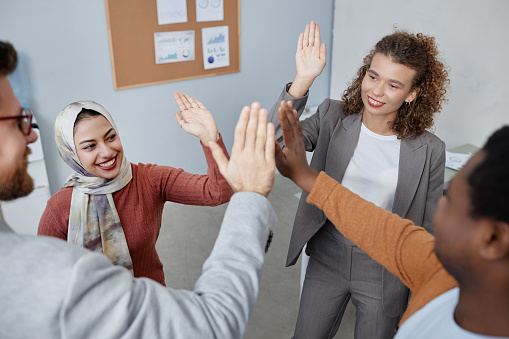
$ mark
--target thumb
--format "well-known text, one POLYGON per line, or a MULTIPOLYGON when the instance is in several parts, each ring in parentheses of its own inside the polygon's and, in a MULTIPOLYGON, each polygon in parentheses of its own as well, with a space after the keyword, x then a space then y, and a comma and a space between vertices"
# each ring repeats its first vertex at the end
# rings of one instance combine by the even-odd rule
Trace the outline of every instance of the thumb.
POLYGON ((228 159, 224 153, 222 148, 215 142, 210 140, 208 144, 211 149, 213 157, 215 160, 218 166, 220 173, 224 176, 229 162, 228 159))
POLYGON ((180 113, 176 112, 175 113, 175 117, 177 122, 182 129, 183 129, 183 125, 185 122, 185 120, 180 113))
POLYGON ((278 167, 286 162, 286 157, 280 145, 276 140, 275 142, 275 157, 276 167, 278 167))
POLYGON ((319 56, 320 54, 320 59, 326 59, 326 46, 325 42, 321 44, 320 49, 319 56))

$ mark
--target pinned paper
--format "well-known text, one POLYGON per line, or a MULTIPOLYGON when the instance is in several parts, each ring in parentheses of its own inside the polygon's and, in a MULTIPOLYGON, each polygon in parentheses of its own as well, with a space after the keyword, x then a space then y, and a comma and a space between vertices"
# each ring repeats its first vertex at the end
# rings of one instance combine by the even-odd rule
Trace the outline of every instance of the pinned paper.
POLYGON ((196 22, 215 21, 224 21, 224 15, 223 0, 196 0, 196 22))
POLYGON ((178 23, 183 23, 187 22, 187 0, 157 0, 157 8, 158 24, 161 25, 171 24, 178 23))
POLYGON ((220 26, 216 27, 202 28, 202 38, 203 54, 204 70, 222 67, 226 67, 230 65, 229 52, 229 43, 228 26, 220 26))
POLYGON ((195 31, 190 31, 160 32, 154 33, 155 48, 156 64, 160 64, 195 60, 195 31))

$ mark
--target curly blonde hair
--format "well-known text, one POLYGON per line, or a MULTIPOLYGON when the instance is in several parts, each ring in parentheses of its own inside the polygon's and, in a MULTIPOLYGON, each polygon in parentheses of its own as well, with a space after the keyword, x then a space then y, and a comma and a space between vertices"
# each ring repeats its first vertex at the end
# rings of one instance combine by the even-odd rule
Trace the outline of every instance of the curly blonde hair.
POLYGON ((396 63, 404 65, 416 71, 416 75, 413 80, 412 89, 419 88, 418 97, 409 104, 404 102, 398 110, 395 120, 390 123, 391 129, 397 134, 399 139, 420 135, 426 130, 432 127, 434 123, 434 114, 440 111, 443 104, 447 102, 445 96, 447 87, 449 83, 448 73, 443 63, 438 60, 438 52, 434 37, 428 36, 421 33, 413 34, 403 31, 397 31, 392 34, 388 35, 381 39, 363 60, 363 64, 357 72, 357 77, 343 93, 344 111, 346 115, 358 114, 364 106, 361 96, 361 85, 364 77, 376 53, 380 53, 386 56, 396 63))

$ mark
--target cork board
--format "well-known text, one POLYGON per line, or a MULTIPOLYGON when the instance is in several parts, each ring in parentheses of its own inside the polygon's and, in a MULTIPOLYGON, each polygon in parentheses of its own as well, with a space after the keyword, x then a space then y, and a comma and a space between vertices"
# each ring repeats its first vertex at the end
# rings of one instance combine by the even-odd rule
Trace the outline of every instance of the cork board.
POLYGON ((240 72, 240 0, 223 0, 224 15, 222 21, 212 21, 196 22, 196 0, 187 0, 187 22, 158 25, 157 0, 105 0, 107 22, 114 87, 117 90, 183 80, 231 73, 240 72), (154 34, 161 32, 180 32, 183 31, 194 31, 194 60, 157 64, 156 60, 155 41, 154 34), (229 65, 219 68, 205 69, 204 65, 202 43, 202 28, 218 27, 219 26, 228 26, 229 65))

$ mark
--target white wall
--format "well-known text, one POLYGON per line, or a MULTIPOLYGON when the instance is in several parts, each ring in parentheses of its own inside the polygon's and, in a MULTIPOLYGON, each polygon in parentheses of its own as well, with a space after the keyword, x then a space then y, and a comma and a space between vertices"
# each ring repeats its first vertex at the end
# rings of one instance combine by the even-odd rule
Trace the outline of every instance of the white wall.
MULTIPOLYGON (((184 133, 175 121, 174 113, 177 109, 172 97, 173 92, 180 90, 202 101, 213 112, 228 149, 232 148, 234 128, 242 106, 258 100, 267 109, 273 104, 286 82, 293 80, 295 73, 294 57, 298 35, 312 18, 320 24, 324 41, 330 46, 334 0, 249 0, 241 1, 241 72, 232 74, 117 91, 113 90, 104 1, 97 0, 83 1, 54 0, 50 1, 30 0, 0 0, 0 40, 12 42, 20 55, 23 81, 26 87, 27 101, 34 112, 41 129, 43 146, 52 194, 61 187, 70 171, 60 158, 54 145, 53 126, 56 115, 65 105, 77 100, 94 100, 106 107, 114 117, 128 158, 132 162, 148 162, 179 167, 195 173, 205 173, 206 165, 198 140, 184 133)), ((330 66, 326 67, 322 75, 314 84, 309 103, 316 106, 324 97, 329 96, 330 66)))
POLYGON ((468 142, 481 147, 491 133, 504 124, 509 124, 509 110, 506 105, 509 94, 509 0, 429 0, 425 1, 409 0, 380 0, 346 1, 336 0, 334 21, 333 48, 331 76, 331 97, 339 99, 360 66, 362 59, 380 38, 393 32, 393 26, 415 32, 422 32, 436 37, 443 60, 450 68, 449 72, 451 83, 448 93, 449 103, 444 106, 436 121, 436 134, 446 142, 448 149, 468 142))

